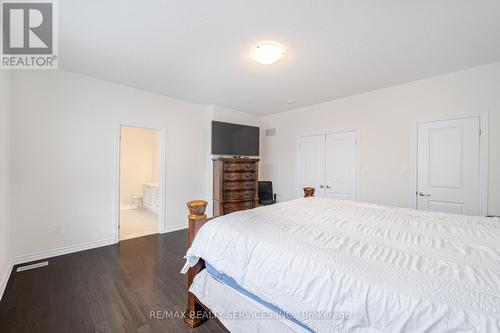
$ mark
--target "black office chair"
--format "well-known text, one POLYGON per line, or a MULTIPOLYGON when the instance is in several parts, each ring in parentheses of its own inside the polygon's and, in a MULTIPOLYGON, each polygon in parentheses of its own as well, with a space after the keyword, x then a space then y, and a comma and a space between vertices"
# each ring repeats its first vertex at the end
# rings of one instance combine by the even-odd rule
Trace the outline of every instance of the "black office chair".
POLYGON ((259 204, 262 205, 269 205, 273 204, 277 202, 277 194, 274 194, 273 191, 272 182, 270 181, 259 181, 259 204))

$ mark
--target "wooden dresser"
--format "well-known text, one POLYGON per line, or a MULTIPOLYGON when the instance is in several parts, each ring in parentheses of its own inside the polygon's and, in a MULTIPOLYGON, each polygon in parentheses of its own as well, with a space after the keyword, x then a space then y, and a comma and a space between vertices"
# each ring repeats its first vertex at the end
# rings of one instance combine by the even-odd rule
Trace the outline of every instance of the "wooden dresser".
POLYGON ((259 159, 247 158, 231 158, 219 157, 213 159, 213 212, 214 216, 219 216, 242 210, 254 208, 258 206, 258 165, 259 159))

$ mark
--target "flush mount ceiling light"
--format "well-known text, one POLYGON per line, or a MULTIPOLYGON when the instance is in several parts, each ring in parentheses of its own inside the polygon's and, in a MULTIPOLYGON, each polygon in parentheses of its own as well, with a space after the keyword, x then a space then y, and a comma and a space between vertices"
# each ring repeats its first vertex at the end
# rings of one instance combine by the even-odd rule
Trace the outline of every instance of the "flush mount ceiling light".
POLYGON ((285 47, 279 43, 272 41, 265 41, 259 43, 253 47, 250 51, 250 57, 259 63, 268 65, 276 62, 280 59, 285 55, 286 51, 285 47))

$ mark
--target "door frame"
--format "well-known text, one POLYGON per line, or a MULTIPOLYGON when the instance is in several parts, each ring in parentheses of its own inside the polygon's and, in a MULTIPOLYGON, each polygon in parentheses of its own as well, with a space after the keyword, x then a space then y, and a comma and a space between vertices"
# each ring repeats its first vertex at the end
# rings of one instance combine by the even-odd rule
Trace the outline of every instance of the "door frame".
POLYGON ((445 115, 420 119, 414 121, 412 128, 411 168, 412 182, 410 197, 411 208, 416 209, 418 208, 417 197, 418 185, 418 128, 420 124, 433 122, 471 118, 479 118, 481 135, 480 140, 480 165, 479 170, 480 174, 479 179, 480 187, 479 210, 481 216, 488 216, 488 189, 489 167, 489 111, 481 113, 469 113, 454 115, 445 115))
POLYGON ((159 191, 160 199, 158 219, 158 233, 162 234, 165 233, 166 215, 166 176, 167 172, 166 159, 166 135, 167 131, 165 127, 157 126, 157 125, 145 122, 129 121, 117 121, 115 124, 115 153, 114 160, 115 167, 114 206, 114 214, 115 226, 114 230, 115 236, 115 243, 120 243, 120 184, 121 176, 120 172, 121 160, 121 128, 125 126, 126 127, 139 128, 160 131, 160 170, 160 182, 159 191))
POLYGON ((332 134, 336 134, 350 132, 354 132, 356 142, 356 146, 355 179, 355 201, 360 200, 360 196, 361 186, 360 182, 361 178, 361 139, 360 130, 356 128, 352 128, 350 129, 335 129, 306 132, 302 134, 297 137, 297 162, 296 166, 297 168, 296 181, 297 197, 300 198, 304 195, 303 190, 299 188, 300 180, 300 146, 301 138, 313 136, 325 135, 332 134))

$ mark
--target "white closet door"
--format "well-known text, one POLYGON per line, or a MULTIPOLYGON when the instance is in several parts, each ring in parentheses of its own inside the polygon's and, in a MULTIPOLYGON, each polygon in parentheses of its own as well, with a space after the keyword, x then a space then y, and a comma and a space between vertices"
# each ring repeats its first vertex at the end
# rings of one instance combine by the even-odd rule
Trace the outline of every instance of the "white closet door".
POLYGON ((423 123, 418 125, 418 180, 417 203, 418 209, 424 210, 473 215, 480 215, 479 195, 480 185, 480 118, 474 117, 462 119, 423 123))
POLYGON ((319 135, 300 138, 299 155, 299 187, 298 191, 299 195, 303 195, 303 188, 307 186, 316 188, 315 196, 320 197, 324 197, 323 184, 324 186, 325 164, 325 135, 319 135))
POLYGON ((344 132, 342 133, 328 134, 326 137, 326 149, 325 158, 326 164, 325 187, 325 197, 348 200, 356 200, 356 172, 357 168, 356 163, 357 162, 356 149, 357 141, 355 132, 344 132))

